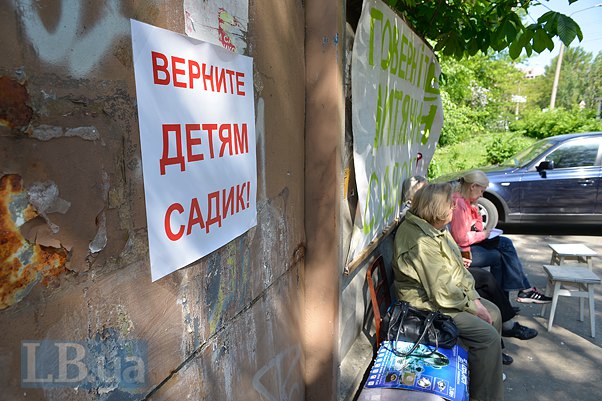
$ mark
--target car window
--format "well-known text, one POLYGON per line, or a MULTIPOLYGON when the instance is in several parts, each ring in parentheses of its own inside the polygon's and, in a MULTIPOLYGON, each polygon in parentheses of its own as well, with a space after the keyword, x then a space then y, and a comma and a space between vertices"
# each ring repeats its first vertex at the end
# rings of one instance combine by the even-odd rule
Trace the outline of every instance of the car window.
POLYGON ((501 164, 501 166, 514 167, 523 167, 530 162, 537 156, 541 155, 541 154, 554 145, 554 143, 547 139, 545 139, 537 142, 532 145, 501 164))
POLYGON ((584 167, 595 165, 599 146, 599 141, 595 138, 579 141, 572 141, 562 145, 547 156, 546 159, 554 162, 554 168, 584 167))

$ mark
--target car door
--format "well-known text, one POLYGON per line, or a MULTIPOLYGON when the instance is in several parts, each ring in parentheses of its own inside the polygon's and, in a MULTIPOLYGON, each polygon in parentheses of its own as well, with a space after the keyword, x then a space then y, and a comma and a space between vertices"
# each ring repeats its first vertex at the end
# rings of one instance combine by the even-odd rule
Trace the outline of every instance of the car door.
POLYGON ((601 139, 597 137, 589 137, 570 140, 553 149, 530 168, 523 178, 521 189, 521 214, 593 214, 596 206, 598 187, 600 179, 599 152, 601 139), (554 161, 554 168, 541 173, 536 170, 537 164, 543 160, 554 161))

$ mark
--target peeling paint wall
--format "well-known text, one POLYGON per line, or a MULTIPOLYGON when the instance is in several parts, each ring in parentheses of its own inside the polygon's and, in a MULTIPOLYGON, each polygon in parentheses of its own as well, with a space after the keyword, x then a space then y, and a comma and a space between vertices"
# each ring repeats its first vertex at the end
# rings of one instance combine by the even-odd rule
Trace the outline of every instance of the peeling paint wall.
MULTIPOLYGON (((67 257, 67 251, 62 247, 43 246, 35 241, 31 242, 24 238, 20 229, 24 224, 40 215, 44 215, 48 208, 44 207, 33 208, 32 203, 39 205, 43 203, 43 196, 33 196, 29 199, 22 185, 21 177, 17 175, 6 175, 0 178, 0 232, 2 236, 0 243, 0 262, 2 266, 0 273, 0 309, 4 309, 18 302, 28 295, 32 288, 39 283, 47 285, 53 278, 65 272, 65 264, 67 257)), ((51 202, 45 202, 49 205, 55 204, 57 198, 52 197, 51 202)), ((35 194, 35 183, 31 188, 35 194)), ((50 228, 52 223, 48 222, 50 228)))
POLYGON ((0 66, 0 328, 0 400, 124 400, 135 399, 166 400, 305 400, 304 361, 302 342, 304 263, 306 246, 304 226, 304 129, 305 125, 304 6, 301 0, 239 1, 131 1, 23 0, 10 2, 0 9, 0 36, 4 45, 0 66), (193 30, 211 30, 217 44, 254 57, 258 175, 258 226, 206 257, 151 284, 129 18, 192 36, 193 30), (97 353, 109 359, 118 353, 121 340, 143 340, 147 350, 146 381, 143 387, 130 391, 113 382, 87 385, 78 389, 60 387, 26 388, 21 385, 22 343, 25 339, 100 343, 97 353))

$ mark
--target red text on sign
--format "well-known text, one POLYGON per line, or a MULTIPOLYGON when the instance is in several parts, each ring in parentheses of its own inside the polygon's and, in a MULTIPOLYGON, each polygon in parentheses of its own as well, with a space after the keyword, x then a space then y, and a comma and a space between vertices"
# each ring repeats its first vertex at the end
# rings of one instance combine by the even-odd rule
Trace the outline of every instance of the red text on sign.
POLYGON ((186 163, 202 161, 207 158, 212 159, 249 153, 248 129, 246 123, 238 124, 225 124, 208 123, 204 124, 162 124, 162 142, 163 146, 162 155, 159 164, 161 176, 166 174, 166 165, 178 165, 181 171, 186 171, 186 163), (170 143, 174 144, 170 148, 170 143), (171 136, 173 140, 169 141, 171 136), (175 147, 175 156, 173 153, 175 147))
POLYGON ((163 53, 152 51, 151 55, 153 75, 153 82, 157 85, 172 85, 179 88, 195 89, 195 83, 199 84, 199 79, 203 86, 203 90, 213 92, 245 96, 244 85, 245 73, 204 63, 175 56, 168 57, 163 53))
POLYGON ((206 208, 202 208, 198 198, 192 198, 185 208, 181 203, 174 203, 167 208, 164 218, 164 227, 166 236, 172 241, 176 241, 180 239, 185 235, 210 234, 212 226, 222 227, 222 223, 227 217, 243 211, 250 206, 250 181, 232 187, 212 192, 207 194, 206 208))

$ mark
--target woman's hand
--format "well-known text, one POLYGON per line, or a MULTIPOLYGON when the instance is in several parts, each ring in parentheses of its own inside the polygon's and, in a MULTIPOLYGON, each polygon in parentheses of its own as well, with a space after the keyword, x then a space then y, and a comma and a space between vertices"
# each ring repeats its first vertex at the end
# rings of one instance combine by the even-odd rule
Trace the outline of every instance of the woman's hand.
POLYGON ((476 309, 476 315, 483 320, 490 324, 492 324, 493 321, 491 316, 489 312, 482 304, 479 299, 475 299, 476 309))
POLYGON ((472 262, 472 260, 467 258, 462 258, 464 267, 467 268, 469 268, 472 262))

